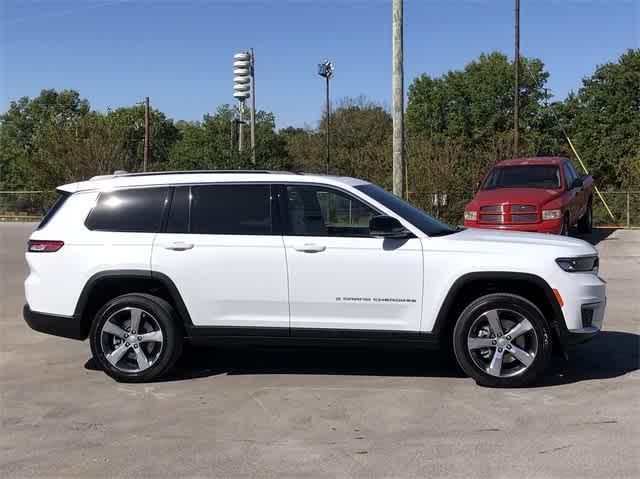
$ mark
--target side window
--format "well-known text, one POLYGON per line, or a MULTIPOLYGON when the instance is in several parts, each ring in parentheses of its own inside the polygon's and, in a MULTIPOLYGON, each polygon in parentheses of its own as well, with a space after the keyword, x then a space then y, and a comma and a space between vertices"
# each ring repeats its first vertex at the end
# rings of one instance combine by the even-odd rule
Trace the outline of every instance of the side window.
POLYGON ((230 184, 191 186, 191 200, 189 232, 193 234, 224 234, 247 235, 273 235, 271 204, 271 185, 249 184, 242 185, 230 184))
POLYGON ((168 188, 140 188, 101 193, 95 206, 90 213, 85 222, 86 227, 91 230, 122 232, 159 232, 168 188))
POLYGON ((378 213, 354 198, 331 189, 313 186, 293 186, 287 186, 288 234, 292 235, 307 236, 362 237, 369 237, 369 220, 378 213))
POLYGON ((573 182, 577 176, 574 171, 572 166, 571 164, 567 162, 563 162, 563 167, 565 178, 567 184, 567 188, 570 189, 573 182))

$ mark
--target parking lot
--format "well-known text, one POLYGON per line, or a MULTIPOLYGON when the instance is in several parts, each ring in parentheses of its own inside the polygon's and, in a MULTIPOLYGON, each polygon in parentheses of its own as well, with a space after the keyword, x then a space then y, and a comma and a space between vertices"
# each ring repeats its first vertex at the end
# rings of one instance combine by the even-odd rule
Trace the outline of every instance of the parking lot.
POLYGON ((608 307, 604 331, 592 342, 569 350, 569 361, 557 356, 544 383, 534 388, 511 390, 484 389, 462 376, 443 354, 422 352, 253 349, 190 349, 168 380, 145 385, 118 384, 95 368, 87 343, 53 337, 31 331, 20 316, 24 300, 22 284, 28 270, 23 257, 25 241, 35 224, 0 222, 0 347, 1 439, 0 477, 244 476, 249 477, 491 477, 640 477, 640 446, 640 231, 598 230, 589 239, 601 252, 601 274, 608 282, 608 307))

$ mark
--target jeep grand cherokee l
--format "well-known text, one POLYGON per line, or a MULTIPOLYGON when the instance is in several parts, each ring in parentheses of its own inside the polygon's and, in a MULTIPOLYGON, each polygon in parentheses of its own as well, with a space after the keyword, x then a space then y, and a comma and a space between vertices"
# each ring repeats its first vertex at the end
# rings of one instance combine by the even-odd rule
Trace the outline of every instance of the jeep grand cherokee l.
POLYGON ((184 342, 238 341, 256 343, 407 345, 452 348, 461 368, 481 385, 512 387, 531 383, 545 370, 554 346, 587 340, 601 329, 605 307, 605 284, 598 276, 597 250, 582 240, 531 233, 485 231, 450 227, 376 185, 354 178, 256 171, 215 171, 109 175, 59 187, 60 197, 31 237, 25 255, 31 272, 25 282, 24 320, 35 330, 81 340, 89 338, 94 357, 107 374, 120 381, 148 381, 168 372, 179 356, 184 342))

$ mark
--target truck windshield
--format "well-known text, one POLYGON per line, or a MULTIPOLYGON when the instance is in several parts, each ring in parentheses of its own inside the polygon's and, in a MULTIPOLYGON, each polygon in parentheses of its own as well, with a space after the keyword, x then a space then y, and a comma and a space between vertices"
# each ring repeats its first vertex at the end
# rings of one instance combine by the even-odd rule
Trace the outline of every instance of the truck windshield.
POLYGON ((416 207, 378 186, 373 184, 366 184, 355 187, 395 213, 401 216, 430 237, 435 236, 443 236, 461 231, 461 228, 452 227, 435 219, 420 209, 416 207))
POLYGON ((555 165, 522 165, 518 166, 508 166, 495 168, 489 175, 482 188, 484 190, 490 190, 502 188, 529 188, 556 189, 560 187, 560 179, 559 168, 555 165))

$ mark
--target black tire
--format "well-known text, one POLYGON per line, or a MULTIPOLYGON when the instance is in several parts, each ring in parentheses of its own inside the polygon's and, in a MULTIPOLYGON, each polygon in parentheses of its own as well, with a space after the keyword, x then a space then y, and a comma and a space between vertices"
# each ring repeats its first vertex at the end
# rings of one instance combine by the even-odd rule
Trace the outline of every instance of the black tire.
POLYGON ((590 199, 588 203, 587 208, 585 213, 579 221, 578 224, 578 229, 579 233, 583 234, 587 234, 592 232, 592 200, 590 199))
MULTIPOLYGON (((93 356, 104 371, 115 380, 122 382, 144 382, 151 381, 161 376, 171 369, 182 353, 183 343, 183 336, 180 322, 172 306, 164 300, 149 294, 137 293, 123 295, 112 299, 99 310, 92 324, 90 332, 90 343, 93 356), (102 331, 105 323, 121 314, 126 315, 128 310, 142 310, 139 326, 142 330, 135 333, 147 332, 143 327, 147 328, 150 333, 161 332, 161 340, 147 343, 140 342, 130 346, 126 343, 128 349, 122 358, 116 361, 116 366, 108 360, 106 351, 110 346, 116 349, 126 340, 102 331), (128 369, 123 365, 123 361, 129 365, 138 364, 136 353, 144 351, 148 353, 153 353, 153 362, 149 361, 150 365, 146 369, 138 371, 133 370, 134 365, 128 369)), ((128 331, 129 341, 134 337, 122 323, 122 329, 128 331)), ((140 339, 144 335, 135 337, 140 339)), ((117 319, 111 322, 116 323, 117 319)))
POLYGON ((563 218, 562 226, 561 230, 559 234, 563 236, 569 236, 569 230, 570 226, 569 222, 569 218, 568 214, 565 214, 563 218))
MULTIPOLYGON (((511 388, 525 386, 533 383, 545 372, 552 355, 552 337, 549 325, 538 308, 530 301, 520 296, 506 293, 494 293, 479 298, 470 303, 460 315, 454 328, 453 345, 456 358, 463 371, 482 386, 511 388), (472 330, 486 314, 499 309, 503 317, 498 319, 503 328, 508 330, 518 322, 510 323, 509 315, 526 319, 531 329, 512 340, 509 335, 508 352, 506 347, 492 346, 482 349, 471 347, 469 338, 476 335, 472 330), (504 351, 501 356, 500 365, 509 360, 508 367, 504 366, 504 372, 500 371, 502 377, 490 374, 491 367, 482 368, 483 361, 487 361, 487 366, 491 365, 497 351, 504 351), (512 351, 516 352, 516 341, 523 341, 517 344, 523 350, 535 343, 535 353, 528 355, 529 365, 520 362, 512 351), (485 359, 480 355, 486 355, 485 359), (524 368, 519 372, 519 368, 524 368)), ((501 341, 507 341, 507 331, 503 331, 501 341)), ((495 344, 491 334, 485 338, 495 344)))

